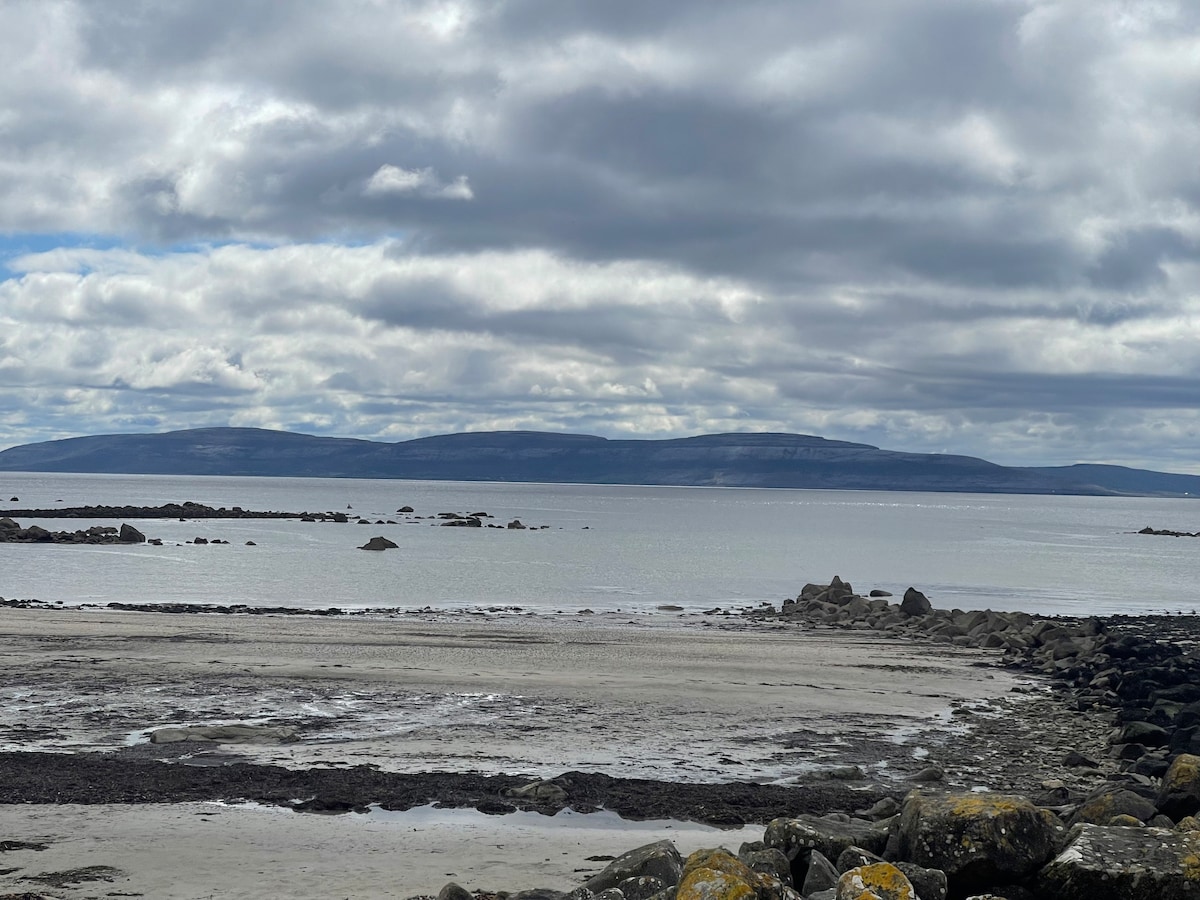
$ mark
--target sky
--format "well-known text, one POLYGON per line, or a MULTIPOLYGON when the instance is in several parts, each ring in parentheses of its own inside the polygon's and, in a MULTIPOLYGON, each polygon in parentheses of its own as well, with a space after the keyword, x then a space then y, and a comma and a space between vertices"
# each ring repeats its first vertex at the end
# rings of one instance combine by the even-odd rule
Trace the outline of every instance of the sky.
POLYGON ((161 0, 2 0, 0 13, 0 447, 77 435, 233 425, 392 441, 455 431, 532 429, 651 439, 730 431, 792 431, 916 452, 958 452, 1018 466, 1102 462, 1200 474, 1200 4, 1167 0, 433 0, 161 0))

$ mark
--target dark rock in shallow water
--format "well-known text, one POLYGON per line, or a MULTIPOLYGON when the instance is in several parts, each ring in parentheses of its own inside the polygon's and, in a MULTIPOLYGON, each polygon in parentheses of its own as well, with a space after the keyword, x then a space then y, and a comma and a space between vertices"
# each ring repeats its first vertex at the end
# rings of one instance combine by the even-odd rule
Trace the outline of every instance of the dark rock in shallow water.
POLYGON ((119 542, 124 543, 144 543, 147 537, 137 529, 132 526, 123 523, 120 527, 118 535, 119 542))
POLYGON ((382 536, 377 536, 372 538, 358 549, 374 551, 382 551, 388 549, 398 549, 398 544, 382 536))

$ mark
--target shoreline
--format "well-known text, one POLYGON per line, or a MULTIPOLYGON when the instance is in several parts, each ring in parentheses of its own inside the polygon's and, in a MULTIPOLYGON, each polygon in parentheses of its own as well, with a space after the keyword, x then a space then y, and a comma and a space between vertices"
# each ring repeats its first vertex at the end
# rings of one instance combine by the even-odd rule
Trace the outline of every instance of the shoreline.
MULTIPOLYGON (((584 823, 592 810, 621 816, 620 823, 666 819, 668 831, 703 823, 742 831, 700 832, 689 848, 748 840, 770 821, 880 821, 923 794, 987 797, 982 790, 1032 798, 1058 822, 1118 796, 1143 797, 1138 826, 1171 821, 1150 801, 1177 739, 1136 711, 1145 696, 1189 679, 1200 629, 1193 617, 1121 617, 1106 621, 933 610, 918 591, 899 603, 863 598, 837 579, 829 586, 812 585, 781 609, 622 622, 501 612, 485 618, 433 610, 416 617, 256 614, 180 615, 174 611, 3 604, 0 633, 13 652, 0 665, 6 709, 24 702, 27 722, 0 721, 0 742, 49 743, 56 753, 0 751, 0 839, 15 844, 1 859, 0 890, 30 890, 40 857, 64 867, 58 877, 98 865, 121 891, 182 899, 207 896, 200 867, 217 849, 259 869, 268 858, 281 867, 336 875, 353 897, 432 897, 434 874, 478 888, 570 890, 616 853, 586 855, 596 841, 561 829, 561 817, 584 823), (364 828, 429 857, 408 876, 382 884, 384 868, 363 876, 380 844, 361 840, 364 828), (201 843, 164 894, 152 846, 117 854, 113 842, 150 834, 158 847, 201 843), (469 859, 480 831, 447 824, 432 846, 415 837, 431 802, 444 817, 475 816, 501 858, 469 859), (315 864, 303 847, 319 833, 323 845, 339 847, 337 865, 315 864), (205 728, 243 727, 236 743, 205 740, 205 728), (300 694, 312 717, 280 713, 279 700, 300 694), (350 696, 361 709, 332 716, 322 704, 350 696), (529 842, 514 841, 521 815, 536 815, 529 842), (254 699, 276 715, 229 715, 254 699), (31 714, 40 702, 60 724, 57 732, 31 714), (398 714, 388 730, 369 732, 385 708, 398 714), (219 821, 229 826, 225 835, 189 826, 219 821), (484 696, 482 714, 454 719, 484 696), (168 743, 150 743, 149 735, 175 731, 168 743), (633 757, 646 772, 621 773, 633 757), (227 844, 232 833, 255 850, 227 844), (450 705, 415 703, 434 695, 450 705), (345 870, 357 858, 360 878, 345 870)), ((641 830, 617 824, 626 851, 644 842, 641 830)), ((227 885, 218 896, 268 896, 254 879, 242 894, 227 885)))

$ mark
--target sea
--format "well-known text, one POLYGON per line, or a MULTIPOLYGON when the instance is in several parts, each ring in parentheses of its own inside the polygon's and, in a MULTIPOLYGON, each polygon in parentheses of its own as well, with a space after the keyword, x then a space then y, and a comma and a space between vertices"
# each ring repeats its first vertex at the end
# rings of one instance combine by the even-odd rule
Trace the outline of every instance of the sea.
MULTIPOLYGON (((478 612, 659 614, 778 605, 805 586, 840 576, 861 593, 877 588, 898 596, 914 585, 939 608, 1019 610, 1049 615, 1184 614, 1200 610, 1200 539, 1140 535, 1139 528, 1200 531, 1200 504, 1191 499, 412 481, 351 479, 0 473, 0 516, 4 509, 198 502, 209 506, 296 512, 346 512, 350 523, 306 523, 294 520, 125 520, 164 545, 0 545, 0 597, 67 604, 204 603, 356 610, 434 610, 478 612), (487 523, 501 526, 518 519, 527 529, 442 527, 438 513, 488 513, 487 523), (399 545, 385 552, 362 552, 358 547, 377 534, 399 545), (193 544, 197 536, 229 544, 193 544)), ((19 524, 66 530, 117 521, 21 518, 19 524)))

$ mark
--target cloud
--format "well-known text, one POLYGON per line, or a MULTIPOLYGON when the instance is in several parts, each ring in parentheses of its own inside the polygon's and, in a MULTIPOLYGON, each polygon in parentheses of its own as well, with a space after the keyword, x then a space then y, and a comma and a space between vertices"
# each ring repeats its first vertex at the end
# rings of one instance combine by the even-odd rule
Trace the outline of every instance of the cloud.
POLYGON ((450 183, 443 183, 432 169, 407 170, 390 164, 384 164, 369 178, 363 190, 365 196, 379 196, 391 194, 417 194, 438 199, 471 200, 475 196, 468 183, 466 176, 460 175, 450 183))
POLYGON ((1130 5, 1119 0, 862 0, 853 4, 508 0, 320 0, 284 7, 219 0, 125 6, 69 0, 13 0, 0 6, 0 244, 8 279, 0 282, 0 443, 153 424, 265 424, 356 436, 402 437, 445 430, 513 426, 661 436, 717 430, 801 430, 909 449, 951 449, 1037 463, 1093 459, 1192 468, 1200 256, 1200 123, 1193 114, 1200 78, 1193 47, 1200 11, 1179 0, 1130 5))

